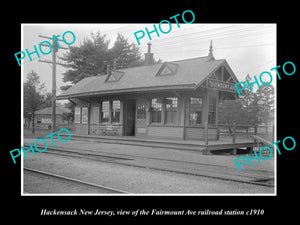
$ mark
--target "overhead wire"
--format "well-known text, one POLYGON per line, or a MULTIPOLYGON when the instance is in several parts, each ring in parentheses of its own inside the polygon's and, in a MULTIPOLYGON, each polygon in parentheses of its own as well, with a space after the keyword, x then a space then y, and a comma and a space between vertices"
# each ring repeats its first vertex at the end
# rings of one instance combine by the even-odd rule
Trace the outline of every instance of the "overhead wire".
MULTIPOLYGON (((220 30, 225 29, 228 27, 222 28, 217 28, 209 30, 200 30, 198 27, 197 32, 180 34, 180 32, 176 32, 179 34, 175 36, 175 35, 172 36, 172 40, 183 37, 186 39, 186 37, 195 38, 193 37, 195 34, 198 39, 201 34, 201 38, 210 37, 210 38, 226 36, 230 36, 234 34, 238 34, 241 33, 243 34, 248 31, 257 31, 255 32, 259 31, 256 29, 261 28, 259 29, 263 28, 261 26, 257 26, 253 27, 250 27, 241 29, 241 28, 236 29, 232 30, 227 30, 219 32, 220 30), (209 32, 213 30, 217 32, 215 32, 211 33, 209 32)), ((162 36, 159 38, 164 37, 166 38, 161 38, 163 39, 159 41, 162 43, 165 41, 170 41, 166 33, 166 36, 162 36)))
MULTIPOLYGON (((235 48, 248 48, 257 47, 270 46, 274 46, 277 44, 275 43, 262 43, 264 44, 250 45, 234 46, 217 47, 212 48, 215 49, 213 50, 220 49, 224 50, 229 49, 229 50, 235 48)), ((204 51, 208 51, 208 48, 204 48, 206 49, 197 49, 187 50, 190 52, 204 51)), ((169 52, 181 52, 182 50, 183 49, 175 48, 177 49, 171 49, 167 51, 169 52)), ((199 44, 191 44, 193 45, 184 46, 184 48, 189 47, 191 47, 199 44)), ((155 53, 157 53, 166 52, 163 50, 159 51, 155 51, 155 53)))
MULTIPOLYGON (((248 27, 240 27, 240 24, 232 24, 222 27, 215 27, 211 29, 199 29, 199 27, 192 27, 188 29, 190 32, 185 32, 183 35, 179 32, 175 34, 171 37, 165 36, 157 37, 154 49, 161 49, 153 51, 156 53, 171 52, 173 53, 185 51, 194 52, 208 51, 208 48, 202 49, 197 49, 185 50, 192 47, 198 46, 206 40, 210 40, 217 41, 218 44, 226 42, 228 40, 238 40, 239 44, 246 42, 247 43, 251 42, 251 43, 255 42, 255 44, 235 45, 224 45, 221 47, 214 47, 214 49, 218 49, 223 50, 237 48, 244 48, 261 47, 274 46, 277 44, 268 42, 261 43, 258 37, 266 37, 263 39, 265 41, 271 39, 275 39, 271 37, 273 37, 275 33, 274 25, 259 25, 255 24, 248 27), (163 50, 168 47, 167 51, 163 50)), ((102 33, 101 31, 100 23, 99 27, 100 33, 104 35, 107 33, 117 31, 122 34, 121 31, 131 31, 132 28, 125 27, 124 29, 116 29, 104 30, 102 33)), ((211 27, 211 24, 205 24, 200 27, 205 28, 211 27)), ((36 58, 31 61, 28 60, 22 63, 32 62, 39 58, 36 58)), ((47 55, 41 55, 40 59, 41 58, 47 55)))
MULTIPOLYGON (((257 73, 253 73, 257 71, 260 73, 264 71, 260 70, 262 69, 258 70, 258 68, 264 67, 274 62, 275 64, 275 60, 274 58, 272 59, 267 61, 259 65, 254 67, 255 68, 251 68, 252 72, 252 74, 250 72, 249 75, 255 75, 257 73)), ((269 69, 271 69, 270 67, 269 69)))
MULTIPOLYGON (((200 35, 202 40, 206 38, 224 40, 230 37, 230 39, 234 33, 236 38, 240 38, 244 36, 244 35, 248 35, 247 31, 251 32, 253 37, 253 32, 257 32, 263 28, 267 33, 272 31, 265 30, 275 26, 272 25, 264 25, 266 24, 261 25, 253 24, 255 25, 250 24, 252 27, 240 27, 240 24, 235 24, 225 25, 225 27, 220 27, 209 29, 200 29, 203 28, 209 27, 220 24, 205 24, 200 27, 196 23, 197 27, 193 27, 193 25, 187 29, 187 27, 184 27, 185 31, 183 35, 181 32, 177 32, 174 34, 172 34, 171 40, 174 44, 174 40, 178 40, 178 42, 185 41, 190 41, 199 40, 200 35)), ((120 28, 120 27, 107 30, 105 29, 101 29, 101 25, 100 23, 99 28, 101 34, 106 35, 118 32, 118 33, 122 34, 122 32, 129 32, 132 30, 132 26, 128 27, 120 28)), ((164 34, 159 37, 153 37, 153 41, 156 38, 160 41, 155 44, 161 47, 165 46, 164 43, 168 43, 165 45, 170 45, 170 36, 164 34)), ((135 41, 133 33, 131 39, 129 36, 128 40, 132 40, 135 41)), ((133 24, 138 26, 143 24, 133 24)), ((172 24, 173 27, 177 24, 172 24)), ((260 34, 264 34, 261 31, 260 34)), ((182 28, 178 28, 178 30, 182 28)), ((123 25, 126 26, 126 24, 123 25)))
MULTIPOLYGON (((261 32, 263 33, 258 33, 254 35, 250 36, 248 35, 250 34, 245 34, 237 36, 232 37, 232 35, 224 36, 223 37, 217 36, 204 36, 189 38, 187 37, 182 39, 182 40, 175 42, 172 40, 169 42, 165 44, 161 44, 163 43, 159 41, 158 40, 155 44, 157 48, 174 46, 178 45, 182 45, 184 42, 186 47, 188 41, 194 44, 198 42, 202 42, 205 40, 211 40, 221 42, 221 41, 223 42, 227 40, 231 40, 234 38, 236 41, 241 38, 253 39, 253 38, 257 40, 257 36, 261 36, 265 34, 272 34, 272 32, 261 32)), ((248 41, 250 41, 249 39, 248 41)))

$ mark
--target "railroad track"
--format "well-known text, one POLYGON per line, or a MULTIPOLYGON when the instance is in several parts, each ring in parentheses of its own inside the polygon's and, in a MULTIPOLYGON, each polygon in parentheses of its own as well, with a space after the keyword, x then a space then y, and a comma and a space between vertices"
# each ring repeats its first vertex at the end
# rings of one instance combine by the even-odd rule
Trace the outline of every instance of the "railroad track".
MULTIPOLYGON (((81 189, 90 188, 94 189, 98 192, 96 193, 102 193, 121 194, 130 194, 129 192, 118 189, 115 188, 102 185, 88 182, 84 181, 74 178, 64 176, 56 174, 51 173, 44 171, 33 169, 34 168, 23 167, 24 171, 26 171, 32 173, 33 173, 44 176, 49 178, 58 180, 69 183, 76 186, 78 189, 83 188, 81 189)), ((26 193, 31 193, 27 191, 26 191, 26 193)))
POLYGON ((123 165, 156 170, 170 172, 179 173, 187 175, 199 176, 230 181, 241 183, 246 183, 261 186, 274 187, 274 178, 266 175, 262 176, 253 171, 247 172, 241 172, 237 171, 232 168, 220 165, 213 165, 205 163, 190 162, 186 162, 178 160, 168 159, 164 159, 149 157, 126 155, 117 156, 111 155, 94 153, 89 151, 84 152, 71 150, 59 149, 55 149, 47 148, 49 149, 43 153, 58 155, 67 157, 71 157, 80 158, 103 162, 108 163, 114 163, 123 165), (180 164, 188 164, 196 169, 194 170, 183 169, 177 166, 180 164), (172 164, 172 167, 164 166, 162 162, 168 162, 172 164))

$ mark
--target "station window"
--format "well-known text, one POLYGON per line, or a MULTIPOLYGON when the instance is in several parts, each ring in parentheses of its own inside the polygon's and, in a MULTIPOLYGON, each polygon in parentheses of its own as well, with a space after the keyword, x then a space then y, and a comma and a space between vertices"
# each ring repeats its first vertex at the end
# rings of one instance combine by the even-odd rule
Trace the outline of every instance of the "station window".
POLYGON ((160 100, 156 99, 152 99, 151 104, 151 109, 152 107, 151 114, 151 123, 161 123, 161 117, 162 107, 162 103, 158 101, 160 100))
POLYGON ((79 107, 75 107, 74 118, 74 122, 77 123, 81 123, 81 108, 79 107))
POLYGON ((137 119, 146 119, 146 108, 145 104, 137 104, 137 119))
POLYGON ((177 119, 177 98, 166 98, 165 101, 166 105, 164 106, 166 106, 165 110, 166 108, 165 115, 165 120, 167 124, 174 123, 176 123, 177 119))
POLYGON ((112 101, 112 121, 113 123, 117 123, 120 122, 120 102, 119 100, 116 100, 112 101))
POLYGON ((101 121, 102 123, 106 123, 109 122, 109 101, 102 101, 101 110, 101 121))
POLYGON ((190 125, 200 125, 202 121, 201 119, 202 117, 202 98, 198 98, 192 97, 190 99, 190 106, 189 121, 190 125))
POLYGON ((88 108, 86 107, 82 107, 81 110, 81 120, 82 124, 87 124, 88 122, 88 108))

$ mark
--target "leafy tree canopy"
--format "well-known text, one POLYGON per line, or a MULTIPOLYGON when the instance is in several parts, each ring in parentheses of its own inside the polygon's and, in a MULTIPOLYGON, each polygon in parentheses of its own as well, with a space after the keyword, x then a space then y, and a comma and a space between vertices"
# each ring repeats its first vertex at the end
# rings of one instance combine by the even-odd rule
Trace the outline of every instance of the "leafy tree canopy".
MULTIPOLYGON (((112 48, 108 48, 110 41, 106 40, 106 35, 102 35, 99 30, 97 33, 91 33, 91 39, 85 38, 83 42, 78 46, 70 47, 70 51, 65 54, 59 58, 66 62, 68 70, 63 74, 63 81, 66 82, 70 81, 73 85, 85 77, 90 76, 102 75, 106 74, 107 69, 107 65, 113 65, 115 59, 116 61, 117 69, 130 67, 142 65, 143 61, 138 46, 134 44, 129 44, 127 39, 119 33, 115 42, 112 48)), ((64 86, 60 89, 65 90, 71 86, 69 85, 68 86, 64 86)))
MULTIPOLYGON (((266 124, 271 121, 274 117, 274 87, 271 85, 263 85, 255 91, 251 92, 250 90, 246 89, 244 90, 244 94, 240 97, 235 100, 226 100, 219 104, 219 124, 230 124, 234 122, 237 124, 248 124, 246 125, 263 123, 266 124)), ((248 74, 245 78, 249 78, 248 74)))
MULTIPOLYGON (((45 88, 45 84, 40 81, 40 78, 36 72, 33 71, 29 73, 28 72, 27 79, 24 84, 24 117, 28 119, 27 120, 31 121, 31 115, 33 120, 34 120, 34 116, 36 111, 40 109, 43 106, 44 102, 44 97, 43 93, 45 88)), ((34 133, 34 122, 32 128, 32 133, 34 133)))

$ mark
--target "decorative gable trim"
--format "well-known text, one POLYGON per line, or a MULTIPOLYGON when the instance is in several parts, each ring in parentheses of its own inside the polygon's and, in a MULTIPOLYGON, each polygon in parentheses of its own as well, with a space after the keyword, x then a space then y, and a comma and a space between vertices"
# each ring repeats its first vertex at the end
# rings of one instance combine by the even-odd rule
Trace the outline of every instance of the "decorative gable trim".
POLYGON ((230 69, 226 65, 226 63, 222 63, 219 67, 214 70, 206 79, 217 80, 224 82, 228 82, 235 83, 239 82, 236 78, 235 76, 230 69))
POLYGON ((178 64, 167 62, 165 62, 160 68, 157 73, 156 76, 174 75, 177 71, 178 67, 178 64))
POLYGON ((205 87, 210 87, 215 86, 224 87, 229 91, 237 93, 236 92, 236 91, 233 84, 237 83, 239 82, 237 78, 228 64, 226 60, 223 60, 223 62, 207 75, 206 78, 202 80, 199 84, 195 86, 195 89, 199 88, 200 86, 205 87), (225 72, 228 73, 229 77, 224 79, 224 74, 225 72), (216 73, 217 71, 222 72, 222 75, 217 76, 216 73), (218 85, 212 84, 214 83, 218 83, 218 85), (222 77, 221 78, 221 79, 218 78, 222 77))

